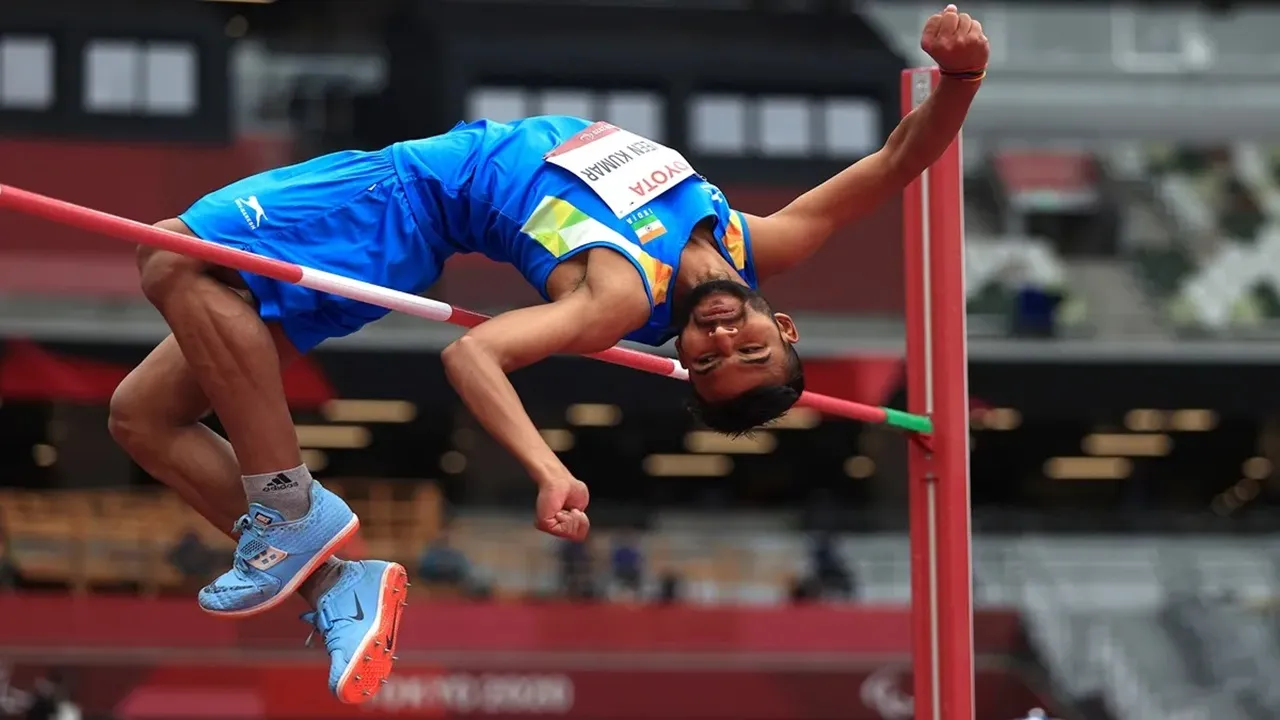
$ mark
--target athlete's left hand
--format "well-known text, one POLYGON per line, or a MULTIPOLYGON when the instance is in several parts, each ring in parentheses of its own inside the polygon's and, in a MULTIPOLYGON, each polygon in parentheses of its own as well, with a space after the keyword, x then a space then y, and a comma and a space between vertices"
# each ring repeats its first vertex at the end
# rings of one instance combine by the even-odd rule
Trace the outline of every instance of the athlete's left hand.
POLYGON ((969 14, 959 12, 955 4, 950 4, 943 11, 928 18, 922 34, 921 48, 936 61, 941 70, 952 72, 974 72, 987 69, 989 55, 989 42, 982 29, 981 23, 973 19, 969 14))
POLYGON ((545 481, 540 484, 536 505, 536 527, 543 532, 577 542, 584 540, 589 532, 590 522, 585 510, 589 501, 589 494, 586 484, 574 478, 559 478, 545 481))

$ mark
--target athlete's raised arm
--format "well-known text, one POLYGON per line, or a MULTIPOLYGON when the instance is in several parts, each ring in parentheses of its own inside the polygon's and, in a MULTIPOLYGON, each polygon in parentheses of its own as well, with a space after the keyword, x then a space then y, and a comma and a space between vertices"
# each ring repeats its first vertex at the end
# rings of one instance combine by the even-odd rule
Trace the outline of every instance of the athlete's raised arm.
POLYGON ((866 157, 768 217, 748 216, 755 265, 761 279, 784 272, 813 254, 839 228, 869 212, 903 188, 938 159, 959 132, 978 89, 988 61, 989 45, 980 23, 950 4, 943 12, 931 16, 922 33, 921 47, 936 60, 944 76, 927 100, 901 120, 881 149, 866 157))
POLYGON ((479 325, 444 350, 442 358, 449 381, 479 422, 522 463, 539 487, 536 526, 547 533, 575 540, 583 540, 590 526, 584 511, 589 500, 586 485, 575 478, 545 442, 507 377, 507 373, 559 353, 590 353, 607 349, 647 320, 650 309, 638 276, 628 267, 630 277, 593 285, 590 270, 584 285, 557 302, 510 311, 479 325))

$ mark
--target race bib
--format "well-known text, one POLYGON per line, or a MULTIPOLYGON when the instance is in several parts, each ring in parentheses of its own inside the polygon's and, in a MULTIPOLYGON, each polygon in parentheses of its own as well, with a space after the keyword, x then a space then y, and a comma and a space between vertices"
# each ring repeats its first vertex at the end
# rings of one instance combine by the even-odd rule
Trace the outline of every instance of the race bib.
POLYGON ((678 151, 605 122, 596 122, 549 153, 543 159, 575 174, 605 202, 618 218, 622 218, 656 198, 682 181, 697 175, 688 162, 678 151))

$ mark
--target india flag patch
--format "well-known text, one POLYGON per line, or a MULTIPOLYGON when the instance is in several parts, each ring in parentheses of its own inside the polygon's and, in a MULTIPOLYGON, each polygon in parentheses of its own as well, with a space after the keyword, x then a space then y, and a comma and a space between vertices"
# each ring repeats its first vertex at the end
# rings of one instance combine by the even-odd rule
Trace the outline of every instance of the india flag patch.
POLYGON ((630 225, 641 243, 646 243, 665 234, 666 228, 652 210, 643 210, 630 220, 630 225))

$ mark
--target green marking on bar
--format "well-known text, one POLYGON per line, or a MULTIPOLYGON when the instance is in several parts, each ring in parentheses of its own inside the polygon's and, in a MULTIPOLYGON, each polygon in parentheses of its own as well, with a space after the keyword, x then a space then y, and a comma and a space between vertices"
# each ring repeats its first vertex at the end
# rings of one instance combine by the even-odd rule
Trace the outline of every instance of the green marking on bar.
POLYGON ((928 434, 933 433, 933 424, 930 418, 889 408, 881 408, 886 414, 886 425, 917 433, 928 434))

